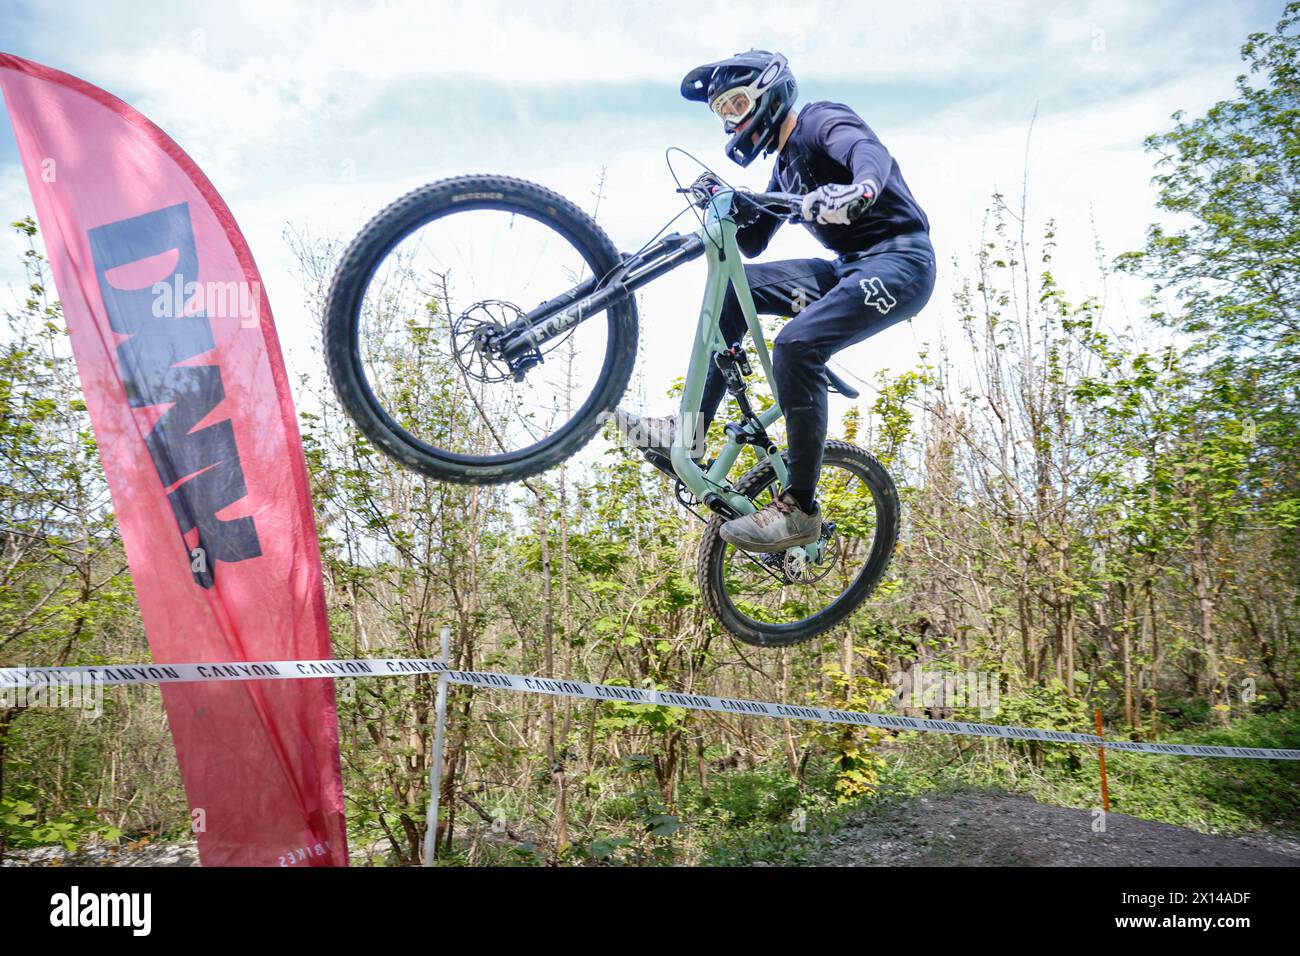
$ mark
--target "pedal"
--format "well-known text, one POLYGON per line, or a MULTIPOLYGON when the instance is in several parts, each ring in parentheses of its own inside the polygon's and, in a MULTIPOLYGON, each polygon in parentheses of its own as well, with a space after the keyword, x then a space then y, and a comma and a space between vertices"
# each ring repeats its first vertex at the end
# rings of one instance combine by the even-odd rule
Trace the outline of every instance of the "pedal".
POLYGON ((716 492, 709 492, 704 499, 704 504, 713 512, 729 520, 739 517, 740 513, 724 498, 716 492))
POLYGON ((677 476, 669 456, 657 450, 649 449, 642 451, 643 457, 657 469, 671 478, 676 480, 677 476))
MULTIPOLYGON (((643 457, 656 468, 674 480, 679 480, 672 464, 670 456, 656 449, 647 449, 642 451, 643 457)), ((699 459, 691 459, 702 470, 706 470, 712 461, 706 463, 699 459)))

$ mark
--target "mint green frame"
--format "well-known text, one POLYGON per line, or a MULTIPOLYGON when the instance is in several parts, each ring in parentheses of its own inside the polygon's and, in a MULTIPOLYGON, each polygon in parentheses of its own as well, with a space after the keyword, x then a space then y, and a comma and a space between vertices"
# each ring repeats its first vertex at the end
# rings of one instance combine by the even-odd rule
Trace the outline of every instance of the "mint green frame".
MULTIPOLYGON (((727 477, 744 446, 730 436, 707 471, 703 471, 690 457, 690 446, 699 418, 703 389, 713 354, 729 347, 720 331, 718 320, 728 283, 734 288, 763 371, 776 399, 771 407, 757 416, 765 429, 783 417, 769 354, 744 270, 741 255, 735 239, 737 227, 731 213, 734 191, 723 189, 713 196, 708 205, 704 227, 699 234, 704 243, 708 270, 704 296, 679 410, 679 423, 671 450, 671 460, 676 474, 697 499, 703 500, 706 494, 716 492, 741 514, 751 513, 756 510, 751 500, 735 491, 727 477)), ((760 449, 772 464, 781 487, 788 483, 787 466, 778 451, 775 455, 760 449)))

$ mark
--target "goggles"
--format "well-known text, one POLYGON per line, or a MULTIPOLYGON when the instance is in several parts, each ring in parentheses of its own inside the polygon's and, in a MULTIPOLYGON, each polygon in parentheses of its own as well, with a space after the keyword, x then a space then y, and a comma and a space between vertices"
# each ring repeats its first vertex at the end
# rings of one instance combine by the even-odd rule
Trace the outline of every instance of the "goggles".
POLYGON ((731 133, 748 117, 754 112, 762 95, 771 87, 786 67, 786 59, 777 53, 764 69, 757 79, 749 84, 733 87, 720 93, 710 101, 710 108, 723 121, 726 132, 731 133))

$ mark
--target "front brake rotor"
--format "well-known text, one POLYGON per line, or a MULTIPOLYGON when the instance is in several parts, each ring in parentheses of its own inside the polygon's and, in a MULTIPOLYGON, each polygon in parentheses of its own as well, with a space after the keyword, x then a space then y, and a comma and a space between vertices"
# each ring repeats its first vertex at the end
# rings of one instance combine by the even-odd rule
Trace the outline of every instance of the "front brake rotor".
POLYGON ((499 300, 483 300, 472 305, 453 322, 451 348, 455 361, 468 378, 483 383, 492 384, 516 378, 516 371, 495 346, 496 340, 509 325, 522 317, 523 313, 515 304, 499 300))

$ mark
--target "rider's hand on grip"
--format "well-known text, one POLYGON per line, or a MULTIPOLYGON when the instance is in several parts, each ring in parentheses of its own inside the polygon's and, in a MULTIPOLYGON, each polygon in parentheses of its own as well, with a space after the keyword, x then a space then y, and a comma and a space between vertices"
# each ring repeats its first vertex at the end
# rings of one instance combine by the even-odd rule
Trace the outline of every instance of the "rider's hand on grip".
POLYGON ((803 197, 802 216, 804 221, 816 221, 821 224, 846 225, 861 217, 875 197, 871 185, 857 184, 827 184, 811 191, 803 197))

